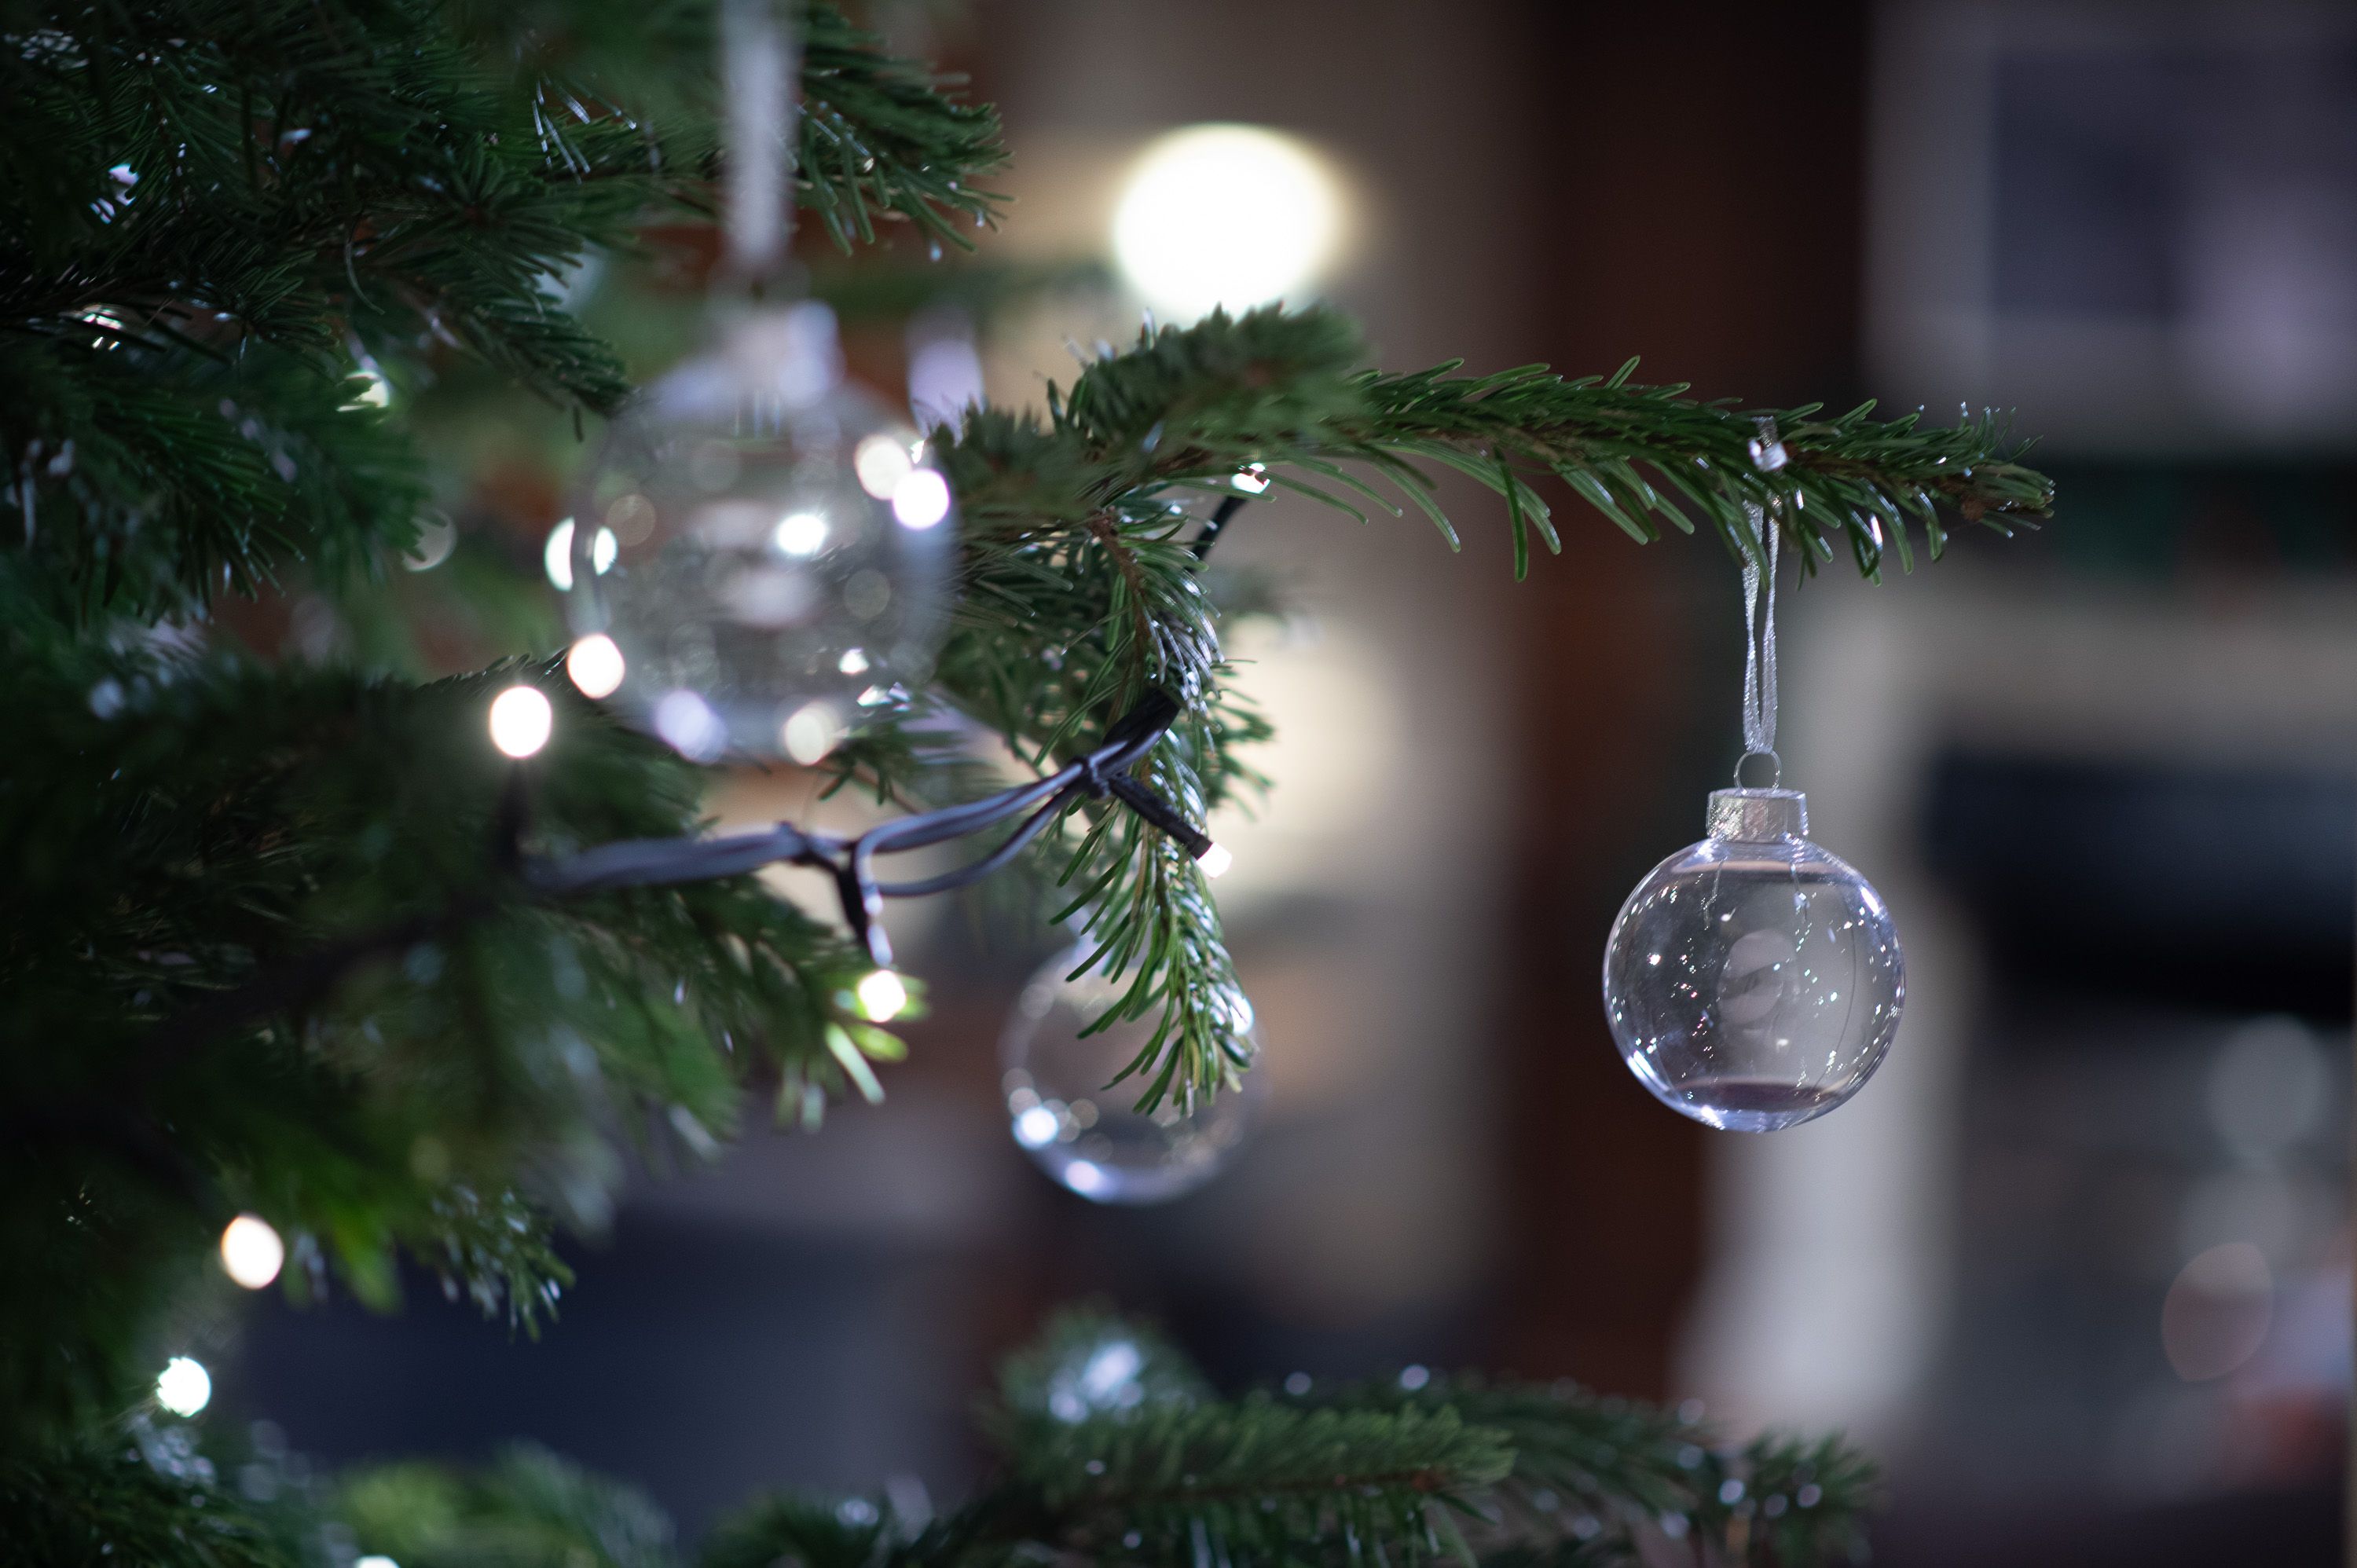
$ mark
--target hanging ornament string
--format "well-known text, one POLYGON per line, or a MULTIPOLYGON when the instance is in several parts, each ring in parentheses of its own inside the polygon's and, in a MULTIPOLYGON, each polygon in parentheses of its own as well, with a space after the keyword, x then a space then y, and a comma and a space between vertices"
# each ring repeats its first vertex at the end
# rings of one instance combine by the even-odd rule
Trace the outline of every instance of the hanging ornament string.
MULTIPOLYGON (((1738 762, 1736 782, 1740 786, 1743 764, 1757 757, 1766 758, 1771 768, 1770 787, 1781 782, 1781 761, 1775 750, 1778 703, 1775 598, 1781 530, 1761 504, 1746 501, 1745 510, 1752 536, 1742 564, 1746 648, 1742 725, 1745 753, 1738 762)), ((1782 467, 1788 458, 1771 419, 1759 420, 1760 435, 1749 444, 1752 460, 1762 472, 1771 473, 1782 467)))
POLYGON ((791 241, 796 75, 793 41, 776 14, 774 0, 724 0, 719 34, 727 128, 724 229, 727 269, 740 286, 753 287, 775 275, 784 264, 791 241))
MULTIPOLYGON (((1711 792, 1706 814, 1707 838, 1662 861, 1628 897, 1613 925, 1604 958, 1605 1015, 1627 1067, 1659 1101, 1685 1115, 1724 1131, 1770 1132, 1819 1117, 1859 1091, 1894 1039, 1904 999, 1903 958, 1887 905, 1857 872, 1809 839, 1806 799, 1782 787, 1777 753, 1778 682, 1774 608, 1783 500, 1772 482, 1744 506, 1749 533, 1737 541, 1742 559, 1746 647, 1742 725, 1745 750, 1732 788, 1711 792), (1766 788, 1746 787, 1742 764, 1760 757, 1777 771, 1766 788)), ((1762 417, 1749 453, 1758 473, 1771 477, 1790 461, 1772 422, 1762 417)))

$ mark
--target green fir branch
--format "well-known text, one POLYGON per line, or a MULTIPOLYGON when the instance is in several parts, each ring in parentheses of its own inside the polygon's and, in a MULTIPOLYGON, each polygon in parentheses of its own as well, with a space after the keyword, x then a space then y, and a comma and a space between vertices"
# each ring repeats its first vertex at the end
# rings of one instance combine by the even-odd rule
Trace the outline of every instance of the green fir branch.
MULTIPOLYGON (((13 133, 0 147, 0 444, 7 509, 23 525, 0 536, 52 576, 52 606, 149 617, 198 609, 223 588, 250 594, 297 562, 330 576, 397 553, 413 536, 422 491, 408 439, 341 390, 360 354, 413 380, 448 357, 471 358, 531 392, 579 410, 612 411, 630 391, 617 356, 568 314, 559 285, 597 252, 632 249, 650 217, 708 213, 716 160, 711 95, 674 85, 710 82, 712 20, 707 5, 488 7, 435 0, 323 7, 305 0, 181 0, 131 8, 51 5, 10 11, 0 70, 13 133)), ((799 195, 841 242, 874 238, 878 220, 902 220, 963 244, 998 199, 975 185, 1003 160, 994 113, 947 95, 951 85, 816 3, 801 8, 804 102, 799 195)))
MULTIPOLYGON (((1159 790, 1194 814, 1211 809, 1254 780, 1238 750, 1265 737, 1266 727, 1228 692, 1218 620, 1188 540, 1209 497, 1233 495, 1240 474, 1316 497, 1358 518, 1415 508, 1456 547, 1456 525, 1436 497, 1432 466, 1463 472, 1501 497, 1515 536, 1518 574, 1527 564, 1530 534, 1559 543, 1543 484, 1562 486, 1641 541, 1707 521, 1739 556, 1759 552, 1747 507, 1764 508, 1811 570, 1843 541, 1869 576, 1918 525, 1935 556, 1946 542, 1941 506, 1995 528, 2045 513, 2051 486, 2011 457, 1994 418, 1926 430, 1913 415, 1878 424, 1867 406, 1828 420, 1815 409, 1748 411, 1629 381, 1634 362, 1611 377, 1566 380, 1534 366, 1485 377, 1361 371, 1356 330, 1330 310, 1265 310, 1144 332, 1133 349, 1088 363, 1067 393, 1050 385, 1045 415, 982 409, 932 435, 966 527, 960 619, 935 674, 943 693, 1043 771, 1086 750, 1147 684, 1181 695, 1187 715, 1141 768, 1159 790), (1764 424, 1781 438, 1784 463, 1758 452, 1764 424)), ((1060 837, 1063 887, 1101 961, 1133 979, 1106 1018, 1157 1018, 1149 1043, 1126 1070, 1146 1104, 1219 1092, 1249 1060, 1216 910, 1193 865, 1122 812, 1083 811, 1060 837)))
POLYGON ((17 917, 0 936, 0 1038, 75 1047, 0 1052, 0 1230, 25 1240, 24 1287, 0 1294, 0 1401, 31 1426, 116 1405, 151 1370, 136 1364, 142 1326, 188 1282, 231 1213, 256 1210, 291 1240, 290 1289, 307 1294, 335 1280, 368 1302, 389 1305, 404 1251, 483 1306, 530 1326, 568 1278, 546 1242, 551 1218, 594 1228, 620 1170, 610 1145, 642 1109, 691 1154, 706 1155, 733 1129, 747 1079, 772 1073, 820 1097, 873 1082, 866 1059, 896 1057, 899 1042, 859 1019, 851 993, 866 959, 748 878, 538 903, 502 867, 512 783, 527 784, 530 838, 551 848, 694 830, 702 788, 697 769, 607 718, 544 666, 414 686, 350 675, 91 646, 0 593, 11 681, 0 694, 0 721, 44 758, 41 775, 0 780, 0 836, 17 917), (518 774, 483 743, 490 698, 517 679, 538 681, 562 712, 557 736, 530 774, 518 774))

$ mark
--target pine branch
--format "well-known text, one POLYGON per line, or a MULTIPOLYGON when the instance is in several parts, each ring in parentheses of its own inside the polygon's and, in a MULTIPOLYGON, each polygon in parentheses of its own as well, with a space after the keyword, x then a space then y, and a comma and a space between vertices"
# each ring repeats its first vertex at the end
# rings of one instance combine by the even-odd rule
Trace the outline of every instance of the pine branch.
POLYGON ((519 675, 541 679, 565 714, 532 798, 534 841, 561 846, 691 829, 701 789, 695 768, 606 719, 549 671, 503 671, 424 686, 91 647, 0 591, 0 639, 11 669, 0 715, 38 768, 0 777, 0 833, 16 917, 0 937, 0 1037, 76 1046, 0 1051, 0 1229, 23 1249, 24 1288, 0 1294, 0 1401, 29 1426, 115 1405, 147 1372, 132 1360, 143 1327, 194 1274, 230 1214, 254 1208, 290 1237, 298 1293, 339 1280, 366 1301, 389 1302, 402 1251, 480 1304, 529 1326, 568 1278, 546 1244, 551 1217, 594 1226, 619 1170, 609 1146, 641 1112, 697 1155, 731 1129, 748 1078, 780 1074, 795 1102, 869 1080, 863 1056, 896 1056, 899 1042, 859 1019, 851 994, 865 957, 747 879, 597 895, 550 908, 529 897, 500 865, 501 813, 512 774, 482 742, 490 695, 519 675))
MULTIPOLYGON (((1402 1563, 1449 1554, 1480 1568, 1618 1568, 1641 1562, 1809 1568, 1856 1560, 1870 1466, 1838 1442, 1764 1439, 1735 1451, 1712 1450, 1706 1432, 1659 1410, 1561 1391, 1461 1379, 1344 1386, 1316 1394, 1214 1399, 1193 1367, 1149 1330, 1091 1310, 1063 1316, 1002 1370, 1000 1402, 985 1419, 1004 1456, 996 1483, 952 1512, 913 1529, 879 1498, 760 1497, 714 1531, 697 1557, 703 1568, 1002 1568, 1059 1557, 1137 1564, 1402 1563)), ((328 1486, 302 1480, 282 1454, 207 1458, 190 1441, 190 1426, 130 1426, 131 1459, 82 1448, 0 1462, 0 1549, 27 1540, 77 1548, 27 1557, 29 1562, 135 1561, 221 1568, 318 1568, 329 1520, 346 1549, 394 1557, 407 1568, 673 1568, 672 1527, 639 1493, 533 1448, 512 1449, 479 1472, 423 1463, 369 1467, 328 1486), (212 1489, 216 1466, 263 1469, 277 1501, 258 1509, 212 1489), (123 1555, 128 1542, 161 1542, 154 1555, 123 1555)))
POLYGON ((210 1466, 158 1464, 117 1442, 102 1447, 81 1447, 38 1456, 0 1456, 0 1555, 12 1563, 51 1568, 112 1568, 135 1563, 144 1568, 307 1568, 242 1498, 217 1485, 210 1466))
MULTIPOLYGON (((1935 556, 1946 542, 1940 504, 1992 527, 2044 514, 2050 485, 2012 459, 1995 419, 1924 430, 1914 416, 1877 424, 1868 406, 1829 420, 1813 408, 1751 412, 1615 377, 1565 381, 1535 366, 1487 377, 1361 371, 1357 333, 1333 312, 1270 310, 1144 333, 1131 350, 1088 364, 1066 395, 1050 385, 1046 416, 975 409, 960 430, 932 433, 967 528, 960 620, 935 677, 947 697, 1042 768, 1083 749, 1146 683, 1183 694, 1189 714, 1148 761, 1153 785, 1189 811, 1208 811, 1254 780, 1238 751, 1268 733, 1227 691, 1215 610, 1186 538, 1210 496, 1234 496, 1239 474, 1310 496, 1360 518, 1416 507, 1455 547, 1457 528, 1434 497, 1433 464, 1467 473, 1503 499, 1522 571, 1533 532, 1556 545, 1550 505, 1533 481, 1557 481, 1641 541, 1706 520, 1738 555, 1758 552, 1745 508, 1764 506, 1811 570, 1843 539, 1869 576, 1889 550, 1911 562, 1909 526, 1920 525, 1935 556), (1784 462, 1753 454, 1766 419, 1781 436, 1784 462)), ((1102 957, 1133 980, 1109 1015, 1158 1019, 1151 1042, 1130 1068, 1144 1103, 1218 1092, 1247 1060, 1216 911, 1195 869, 1116 814, 1093 813, 1071 825, 1060 879, 1102 957)))
POLYGON ((332 1507, 365 1553, 390 1557, 406 1568, 673 1568, 676 1563, 672 1521, 635 1489, 591 1474, 534 1445, 511 1446, 483 1470, 470 1473, 442 1465, 414 1463, 374 1467, 345 1483, 332 1507))
MULTIPOLYGON (((6 454, 5 502, 23 521, 18 548, 53 577, 52 606, 153 617, 199 607, 223 587, 248 594, 297 561, 328 576, 371 565, 410 543, 423 491, 408 441, 341 386, 361 361, 416 380, 440 358, 467 356, 560 404, 608 412, 630 392, 617 357, 566 314, 555 285, 597 250, 630 250, 651 215, 708 211, 714 116, 707 83, 712 27, 705 6, 479 7, 441 0, 323 6, 307 0, 182 0, 126 9, 56 4, 11 14, 0 79, 16 129, 0 151, 0 451, 6 454)), ((988 222, 997 199, 974 186, 1002 160, 995 114, 945 95, 946 81, 889 55, 829 5, 806 6, 801 197, 845 245, 890 218, 968 243, 955 220, 988 222)))
POLYGON ((1861 1453, 1833 1438, 1803 1442, 1771 1434, 1730 1449, 1706 1427, 1661 1409, 1597 1396, 1570 1384, 1539 1385, 1433 1376, 1409 1388, 1396 1382, 1349 1386, 1319 1398, 1319 1403, 1374 1411, 1453 1411, 1469 1422, 1501 1434, 1514 1450, 1513 1472, 1499 1492, 1503 1509, 1488 1535, 1521 1542, 1559 1535, 1575 1546, 1634 1553, 1641 1536, 1663 1533, 1718 1554, 1708 1561, 1782 1564, 1789 1568, 1864 1560, 1863 1520, 1875 1495, 1876 1468, 1861 1453))

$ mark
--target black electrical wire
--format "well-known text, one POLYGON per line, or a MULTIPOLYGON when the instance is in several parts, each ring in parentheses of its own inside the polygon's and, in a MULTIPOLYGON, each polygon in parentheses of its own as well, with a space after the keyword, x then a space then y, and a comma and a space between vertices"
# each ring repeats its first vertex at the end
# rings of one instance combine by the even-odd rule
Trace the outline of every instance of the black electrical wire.
MULTIPOLYGON (((623 887, 669 885, 742 875, 773 865, 798 865, 825 871, 834 878, 846 925, 877 965, 890 966, 890 948, 879 918, 882 898, 923 897, 966 887, 998 871, 1080 798, 1114 798, 1200 860, 1214 845, 1209 835, 1131 772, 1183 710, 1167 692, 1150 687, 1091 752, 1048 776, 971 802, 896 819, 848 841, 780 822, 769 830, 718 838, 668 838, 618 841, 560 858, 529 861, 522 867, 526 883, 544 895, 557 897, 623 887), (1020 814, 1024 818, 1012 833, 986 854, 961 867, 914 881, 879 882, 872 869, 875 857, 922 848, 978 833, 1020 814)), ((1225 497, 1189 548, 1201 560, 1248 497, 1225 497)))

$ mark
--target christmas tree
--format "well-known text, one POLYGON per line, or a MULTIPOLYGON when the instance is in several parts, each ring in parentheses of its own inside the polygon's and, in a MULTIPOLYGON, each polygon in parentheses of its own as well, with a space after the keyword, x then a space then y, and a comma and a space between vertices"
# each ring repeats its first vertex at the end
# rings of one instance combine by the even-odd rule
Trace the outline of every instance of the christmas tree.
MULTIPOLYGON (((632 397, 621 348, 693 290, 630 294, 632 278, 729 275, 711 236, 725 185, 765 166, 712 68, 718 18, 697 5, 476 6, 424 0, 12 6, 5 25, 0 424, 8 458, 0 606, 11 760, 0 779, 0 857, 10 890, 0 1065, 0 1528, 12 1561, 188 1563, 673 1562, 667 1527, 641 1499, 533 1453, 476 1475, 404 1466, 253 1501, 231 1492, 156 1379, 177 1329, 231 1281, 389 1305, 407 1266, 529 1327, 570 1280, 554 1238, 597 1223, 628 1128, 653 1120, 693 1145, 722 1139, 760 1103, 814 1128, 831 1097, 881 1094, 901 985, 870 916, 879 885, 853 845, 785 829, 751 846, 698 837, 712 746, 648 718, 574 659, 514 552, 457 506, 447 479, 479 433, 581 453, 632 397), (803 914, 750 875, 779 859, 837 872, 844 920, 803 914)), ((1999 425, 1708 403, 1632 377, 1366 370, 1351 324, 1327 309, 1267 309, 1146 329, 1028 411, 975 406, 932 426, 898 470, 939 474, 956 519, 946 618, 922 671, 788 755, 919 820, 967 832, 1017 810, 940 816, 990 789, 963 737, 994 736, 1021 771, 1028 861, 1144 1039, 1126 1082, 1143 1105, 1213 1103, 1251 1065, 1198 823, 1255 779, 1265 724, 1232 692, 1220 627, 1263 608, 1253 585, 1206 575, 1210 546, 1243 499, 1275 489, 1366 517, 1417 511, 1454 542, 1434 472, 1469 475, 1526 571, 1565 492, 1639 541, 1703 531, 1757 560, 1761 517, 1808 571, 1845 554, 1865 575, 1941 550, 1949 517, 1996 525, 2046 510, 2047 481, 2007 457, 1999 425)), ((988 1419, 1003 1463, 996 1485, 937 1520, 901 1519, 876 1499, 760 1501, 702 1548, 708 1563, 923 1564, 1074 1553, 1116 1561, 1630 1562, 1647 1541, 1718 1562, 1837 1562, 1857 1541, 1871 1470, 1837 1441, 1722 1443, 1678 1416, 1564 1388, 1424 1376, 1222 1398, 1147 1330, 1082 1314, 1009 1367, 988 1419)), ((923 296, 938 270, 903 256, 967 248, 999 220, 996 117, 821 4, 791 8, 800 108, 779 179, 832 244, 813 285, 849 307, 923 296)), ((589 587, 604 547, 586 513, 565 559, 589 587)), ((772 308, 791 288, 775 267, 735 277, 772 308)))

